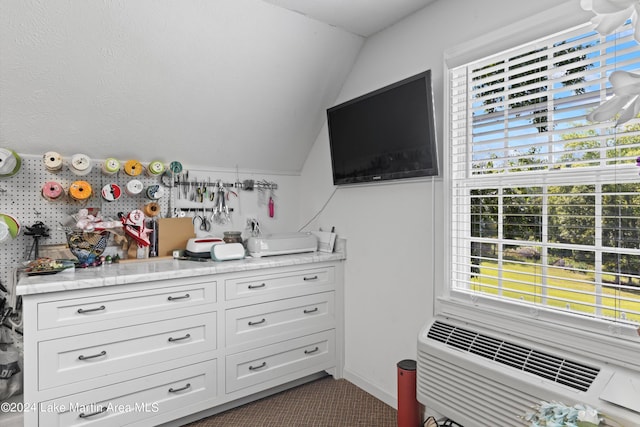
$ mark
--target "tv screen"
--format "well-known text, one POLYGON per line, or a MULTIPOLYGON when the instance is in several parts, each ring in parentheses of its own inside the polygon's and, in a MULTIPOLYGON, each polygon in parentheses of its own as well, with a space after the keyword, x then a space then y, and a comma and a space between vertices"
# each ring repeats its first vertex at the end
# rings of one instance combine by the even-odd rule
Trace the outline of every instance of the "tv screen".
POLYGON ((438 175, 438 163, 432 90, 430 69, 421 73, 338 105, 327 109, 327 115, 334 185, 340 185, 433 176, 438 175))

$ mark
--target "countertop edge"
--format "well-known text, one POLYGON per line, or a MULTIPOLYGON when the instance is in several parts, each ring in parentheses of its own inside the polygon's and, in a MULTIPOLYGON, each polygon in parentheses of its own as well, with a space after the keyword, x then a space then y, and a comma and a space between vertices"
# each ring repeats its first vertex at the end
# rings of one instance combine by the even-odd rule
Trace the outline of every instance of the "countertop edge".
POLYGON ((217 262, 209 260, 203 262, 171 259, 153 260, 137 263, 110 264, 101 266, 62 272, 54 275, 32 276, 24 276, 19 279, 16 288, 16 294, 22 296, 58 292, 81 289, 96 288, 146 282, 162 279, 172 279, 248 271, 270 268, 327 262, 342 261, 346 259, 346 252, 327 253, 323 252, 310 252, 305 253, 254 258, 248 257, 240 260, 217 262))

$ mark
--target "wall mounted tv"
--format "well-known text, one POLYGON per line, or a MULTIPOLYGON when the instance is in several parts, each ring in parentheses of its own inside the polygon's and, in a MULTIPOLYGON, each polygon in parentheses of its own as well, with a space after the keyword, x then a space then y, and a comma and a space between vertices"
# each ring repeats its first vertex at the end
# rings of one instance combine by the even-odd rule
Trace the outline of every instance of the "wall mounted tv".
POLYGON ((334 185, 342 185, 433 176, 438 175, 438 162, 431 76, 430 70, 421 73, 327 109, 327 115, 334 185))

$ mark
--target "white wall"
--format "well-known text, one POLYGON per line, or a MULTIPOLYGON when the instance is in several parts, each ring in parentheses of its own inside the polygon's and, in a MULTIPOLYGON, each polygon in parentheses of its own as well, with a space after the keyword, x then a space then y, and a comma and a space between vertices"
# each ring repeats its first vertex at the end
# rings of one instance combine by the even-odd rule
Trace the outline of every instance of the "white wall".
MULTIPOLYGON (((346 288, 346 352, 345 377, 390 404, 396 406, 396 363, 405 358, 416 359, 417 334, 420 328, 432 315, 434 282, 441 280, 444 266, 443 211, 444 184, 441 178, 430 181, 361 187, 339 188, 318 218, 309 225, 309 229, 335 226, 338 234, 347 239, 346 288)), ((445 50, 558 4, 558 0, 484 0, 480 2, 468 0, 440 0, 386 30, 368 38, 334 105, 427 69, 431 69, 434 87, 438 132, 442 149, 443 107, 443 55, 445 50)), ((319 211, 333 191, 327 129, 325 124, 306 161, 301 178, 301 216, 303 223, 319 211)))

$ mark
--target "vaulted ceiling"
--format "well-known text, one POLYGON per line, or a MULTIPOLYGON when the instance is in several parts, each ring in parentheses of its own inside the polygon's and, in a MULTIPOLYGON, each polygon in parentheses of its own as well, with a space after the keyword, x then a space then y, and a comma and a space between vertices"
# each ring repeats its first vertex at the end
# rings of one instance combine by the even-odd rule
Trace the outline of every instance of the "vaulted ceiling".
POLYGON ((68 157, 81 151, 95 158, 117 157, 147 160, 180 161, 189 166, 220 167, 290 172, 299 171, 324 121, 326 108, 333 104, 367 36, 390 25, 434 0, 193 0, 79 1, 57 0, 0 0, 0 145, 29 155, 54 150, 68 157))
POLYGON ((436 0, 263 0, 269 3, 297 12, 317 20, 346 30, 355 34, 367 37, 397 22, 403 18, 421 9, 436 0))

